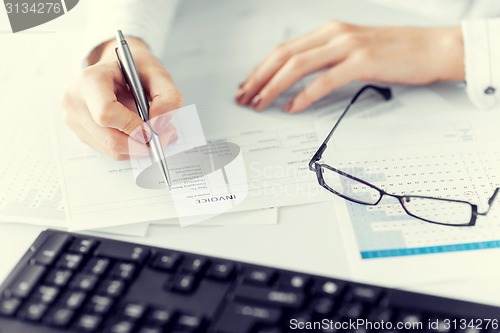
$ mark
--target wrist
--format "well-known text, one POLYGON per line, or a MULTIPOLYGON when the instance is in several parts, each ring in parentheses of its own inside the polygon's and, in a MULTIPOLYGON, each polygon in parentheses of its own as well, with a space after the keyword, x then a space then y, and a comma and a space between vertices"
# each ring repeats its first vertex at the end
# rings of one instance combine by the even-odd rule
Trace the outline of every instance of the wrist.
POLYGON ((437 48, 439 53, 441 70, 438 79, 440 81, 463 81, 465 77, 464 50, 464 45, 461 27, 451 27, 449 28, 442 28, 442 32, 438 41, 439 47, 437 48))

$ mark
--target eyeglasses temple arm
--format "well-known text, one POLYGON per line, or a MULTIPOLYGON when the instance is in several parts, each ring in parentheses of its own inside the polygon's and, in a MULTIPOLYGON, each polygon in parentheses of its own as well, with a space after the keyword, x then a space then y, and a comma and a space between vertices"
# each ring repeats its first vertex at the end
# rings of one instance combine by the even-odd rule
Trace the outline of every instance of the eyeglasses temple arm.
POLYGON ((354 95, 349 103, 343 112, 337 120, 335 124, 329 133, 320 147, 316 152, 312 158, 309 163, 309 168, 311 171, 315 171, 314 164, 322 158, 322 153, 327 149, 327 144, 331 137, 343 118, 350 108, 356 101, 366 90, 371 89, 375 90, 378 93, 386 100, 390 100, 392 97, 392 92, 390 88, 380 87, 372 85, 365 85, 354 95))
POLYGON ((323 152, 326 150, 327 146, 326 141, 328 140, 325 140, 313 156, 309 162, 309 169, 312 171, 316 171, 315 167, 314 169, 314 165, 317 161, 321 160, 323 152))
POLYGON ((351 107, 363 93, 367 90, 371 89, 375 91, 379 94, 386 100, 390 100, 392 97, 392 92, 390 88, 374 86, 375 85, 365 85, 354 95, 349 103, 343 112, 337 120, 335 124, 329 133, 324 142, 325 146, 328 141, 329 141, 331 137, 343 118, 347 113, 351 107))
POLYGON ((495 200, 497 195, 500 190, 500 188, 497 187, 494 192, 492 196, 489 198, 488 203, 488 207, 486 211, 482 212, 478 212, 477 215, 479 215, 486 216, 488 213, 492 205, 495 200))

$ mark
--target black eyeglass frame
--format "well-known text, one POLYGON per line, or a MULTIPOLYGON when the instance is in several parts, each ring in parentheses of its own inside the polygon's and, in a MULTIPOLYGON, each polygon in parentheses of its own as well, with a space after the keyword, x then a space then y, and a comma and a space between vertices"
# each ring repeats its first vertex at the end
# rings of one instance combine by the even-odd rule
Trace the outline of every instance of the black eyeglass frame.
POLYGON ((324 163, 320 163, 322 155, 327 148, 327 144, 338 126, 351 107, 365 91, 370 89, 375 91, 387 101, 392 98, 392 92, 390 88, 386 87, 381 87, 373 85, 365 85, 352 97, 349 103, 323 142, 309 162, 309 169, 316 173, 317 178, 319 185, 331 192, 341 197, 346 200, 356 203, 369 206, 376 206, 382 199, 384 195, 398 199, 401 206, 408 215, 423 221, 439 225, 462 227, 473 226, 476 224, 477 216, 486 216, 500 189, 497 187, 488 201, 488 208, 483 212, 478 212, 478 205, 467 201, 416 195, 398 195, 389 193, 366 181, 358 178, 324 163), (409 202, 412 198, 437 200, 455 203, 468 204, 471 208, 471 216, 468 224, 459 224, 445 223, 429 220, 415 215, 407 210, 404 203, 405 199, 409 202), (354 180, 379 192, 380 196, 375 203, 370 203, 357 200, 338 192, 326 184, 323 177, 323 168, 325 168, 347 178, 354 180))

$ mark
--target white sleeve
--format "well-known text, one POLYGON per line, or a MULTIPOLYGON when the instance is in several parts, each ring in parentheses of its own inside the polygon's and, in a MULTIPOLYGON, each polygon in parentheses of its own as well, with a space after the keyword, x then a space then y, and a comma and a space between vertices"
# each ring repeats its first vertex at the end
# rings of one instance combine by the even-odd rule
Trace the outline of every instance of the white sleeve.
POLYGON ((160 56, 162 55, 167 37, 174 17, 178 1, 173 0, 88 0, 87 28, 83 43, 83 54, 87 57, 93 49, 104 42, 114 38, 117 30, 122 30, 125 36, 133 36, 142 39, 152 50, 155 55, 160 56))
POLYGON ((464 20, 461 25, 462 29, 464 44, 465 66, 465 76, 467 87, 467 93, 472 102, 478 107, 484 109, 489 109, 496 105, 500 102, 500 41, 497 36, 500 36, 500 18, 492 18, 488 19, 478 19, 464 20))

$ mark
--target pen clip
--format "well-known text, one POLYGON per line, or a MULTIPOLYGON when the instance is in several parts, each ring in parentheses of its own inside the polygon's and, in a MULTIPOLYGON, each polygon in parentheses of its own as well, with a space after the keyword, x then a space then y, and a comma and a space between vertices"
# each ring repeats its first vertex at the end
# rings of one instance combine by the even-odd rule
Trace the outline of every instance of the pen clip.
MULTIPOLYGON (((131 84, 124 68, 123 63, 121 59, 120 54, 118 47, 115 47, 115 52, 117 56, 118 60, 118 63, 122 73, 123 80, 129 92, 132 92, 131 84)), ((148 114, 147 110, 143 110, 140 105, 139 101, 136 98, 134 94, 131 95, 133 95, 133 99, 136 106, 136 110, 139 115, 143 121, 144 121, 152 131, 152 127, 150 126, 146 116, 143 116, 148 114)))
POLYGON ((123 80, 128 90, 130 91, 130 87, 129 83, 127 79, 127 76, 123 67, 121 58, 119 52, 118 47, 115 47, 115 52, 117 56, 118 62, 118 64, 120 68, 122 74, 123 80))
MULTIPOLYGON (((118 47, 115 47, 115 52, 117 56, 118 62, 118 64, 121 70, 124 83, 127 88, 130 93, 131 91, 131 87, 129 83, 128 76, 127 76, 123 66, 118 47)), ((134 103, 135 103, 138 114, 140 115, 142 110, 141 111, 140 106, 138 102, 135 97, 134 95, 133 97, 134 103)), ((151 125, 150 127, 149 124, 146 120, 145 122, 152 131, 151 125)))

